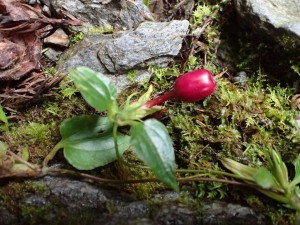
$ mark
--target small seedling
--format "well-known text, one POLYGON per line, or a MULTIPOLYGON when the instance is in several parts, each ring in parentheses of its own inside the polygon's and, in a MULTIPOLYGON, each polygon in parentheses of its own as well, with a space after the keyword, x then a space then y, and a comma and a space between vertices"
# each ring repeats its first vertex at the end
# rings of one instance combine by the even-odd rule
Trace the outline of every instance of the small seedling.
POLYGON ((234 174, 238 176, 235 177, 240 179, 249 184, 254 184, 260 186, 257 190, 269 197, 277 201, 284 203, 287 207, 295 209, 299 211, 300 207, 299 199, 300 193, 299 185, 300 181, 300 154, 294 162, 295 171, 295 175, 294 179, 290 182, 287 168, 280 155, 279 152, 271 148, 267 156, 269 164, 269 167, 262 167, 256 168, 249 166, 247 166, 228 158, 223 159, 222 162, 223 165, 234 174))
MULTIPOLYGON (((106 111, 108 117, 101 117, 97 115, 84 115, 65 120, 60 127, 60 131, 62 139, 44 160, 44 167, 53 158, 55 154, 60 148, 64 148, 64 155, 68 162, 76 168, 82 170, 90 170, 107 164, 116 160, 123 161, 122 155, 131 145, 136 155, 146 164, 163 183, 177 191, 178 187, 175 176, 176 167, 173 147, 171 139, 165 126, 157 120, 153 119, 141 120, 146 116, 161 109, 153 104, 144 107, 146 103, 149 99, 152 91, 152 87, 136 101, 130 101, 135 94, 129 96, 124 105, 118 106, 116 101, 117 91, 115 85, 107 77, 88 68, 84 67, 79 67, 75 70, 71 71, 71 75, 77 88, 81 93, 83 97, 90 106, 101 112, 106 111), (118 131, 118 127, 130 126, 129 133, 125 134, 118 131)), ((200 70, 180 76, 175 83, 175 96, 187 101, 196 101, 204 98, 213 92, 215 84, 211 74, 205 70, 200 70), (191 93, 184 92, 187 88, 191 93)))

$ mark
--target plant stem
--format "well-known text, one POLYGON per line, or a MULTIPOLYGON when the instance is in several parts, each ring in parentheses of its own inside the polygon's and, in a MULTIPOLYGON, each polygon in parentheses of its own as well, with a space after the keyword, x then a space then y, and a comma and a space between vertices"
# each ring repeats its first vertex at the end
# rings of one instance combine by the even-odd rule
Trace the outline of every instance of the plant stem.
POLYGON ((221 175, 234 178, 239 179, 245 180, 245 178, 235 174, 229 173, 222 171, 215 170, 204 168, 199 168, 198 170, 186 169, 177 169, 176 172, 181 173, 202 173, 204 172, 213 174, 217 175, 221 175))
POLYGON ((50 152, 45 158, 43 162, 43 167, 46 167, 49 161, 53 159, 55 155, 58 151, 58 150, 62 148, 63 146, 62 142, 59 142, 59 143, 54 146, 54 147, 50 152))
POLYGON ((121 161, 121 157, 118 146, 117 135, 118 124, 116 123, 114 123, 113 129, 113 133, 114 143, 116 154, 118 161, 121 161))
MULTIPOLYGON (((102 178, 88 174, 70 170, 64 169, 51 168, 47 168, 46 173, 50 175, 60 174, 66 174, 70 175, 89 179, 99 183, 121 184, 131 184, 138 183, 161 182, 159 179, 155 178, 149 178, 133 180, 116 180, 112 179, 102 178)), ((209 182, 218 182, 235 185, 244 186, 255 188, 261 188, 257 185, 244 183, 232 180, 222 179, 217 178, 197 177, 188 177, 186 178, 177 178, 176 180, 181 183, 194 182, 202 182, 200 181, 209 182)))
POLYGON ((156 105, 158 105, 166 101, 176 97, 176 93, 175 89, 173 89, 169 91, 160 96, 157 97, 149 101, 142 106, 142 108, 150 108, 156 105))
POLYGON ((18 161, 24 164, 28 167, 34 171, 38 170, 39 168, 39 167, 35 165, 28 162, 20 157, 14 153, 12 151, 8 150, 8 153, 18 161))

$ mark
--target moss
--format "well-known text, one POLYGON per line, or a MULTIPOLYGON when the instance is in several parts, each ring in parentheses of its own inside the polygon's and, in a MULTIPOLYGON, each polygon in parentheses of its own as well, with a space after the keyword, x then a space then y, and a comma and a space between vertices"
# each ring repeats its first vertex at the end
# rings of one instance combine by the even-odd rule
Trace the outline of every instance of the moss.
POLYGON ((34 193, 39 194, 37 193, 42 193, 47 190, 47 187, 42 184, 37 184, 32 181, 28 180, 27 181, 19 182, 12 182, 3 187, 0 188, 0 201, 1 205, 2 205, 11 212, 16 213, 20 211, 20 205, 21 207, 20 201, 21 201, 27 196, 30 194, 34 193))
MULTIPOLYGON (((39 206, 39 207, 27 205, 28 204, 23 204, 25 205, 20 205, 20 213, 22 217, 22 219, 26 221, 29 224, 33 225, 37 225, 43 223, 50 224, 49 222, 52 220, 48 221, 44 218, 47 213, 49 213, 50 207, 51 206, 39 206)), ((54 220, 53 223, 54 224, 55 224, 54 220)))
MULTIPOLYGON (((143 165, 141 161, 137 158, 137 156, 130 151, 126 152, 126 160, 130 163, 134 165, 135 166, 129 166, 121 163, 121 164, 117 163, 117 172, 118 176, 120 179, 129 180, 137 180, 151 178, 155 178, 155 176, 152 172, 151 170, 147 169, 139 168, 139 165, 143 165)), ((147 183, 143 183, 129 184, 123 185, 123 190, 130 192, 134 198, 139 199, 148 199, 152 194, 156 193, 160 190, 161 190, 165 189, 164 185, 159 182, 145 182, 147 183)))
POLYGON ((105 24, 101 27, 89 28, 87 32, 87 34, 105 34, 112 33, 114 32, 114 28, 109 24, 105 24))
POLYGON ((70 42, 73 44, 75 44, 79 42, 83 39, 85 35, 84 33, 79 31, 80 32, 72 32, 70 39, 70 42))
POLYGON ((51 77, 55 76, 55 75, 57 72, 56 68, 53 66, 46 66, 44 69, 44 75, 47 77, 51 77))
MULTIPOLYGON (((285 160, 291 162, 299 154, 300 150, 298 145, 300 138, 294 119, 298 112, 290 108, 290 100, 294 90, 290 88, 269 84, 265 78, 258 69, 260 65, 257 59, 270 47, 263 44, 259 45, 253 52, 253 45, 248 38, 239 43, 236 53, 237 68, 248 71, 252 76, 244 87, 234 84, 225 78, 217 79, 218 88, 212 96, 201 102, 190 104, 177 101, 170 101, 165 104, 165 110, 154 116, 166 124, 173 140, 176 153, 176 161, 179 168, 198 169, 202 167, 221 170, 219 159, 229 157, 249 165, 258 166, 267 164, 264 153, 272 146, 279 149, 285 160)), ((23 119, 18 123, 12 123, 9 131, 4 133, 3 137, 13 151, 21 151, 26 147, 30 153, 30 161, 40 163, 60 138, 59 131, 59 126, 64 119, 81 114, 95 114, 94 110, 90 108, 79 95, 68 77, 60 86, 60 90, 55 91, 53 97, 46 98, 37 105, 28 107, 22 115, 23 119)), ((184 72, 202 67, 210 70, 217 75, 222 69, 216 57, 217 41, 222 31, 220 27, 220 10, 225 3, 214 4, 210 1, 196 1, 196 10, 190 20, 192 31, 197 31, 207 17, 211 17, 218 22, 208 26, 200 38, 193 55, 189 56, 187 65, 184 72)), ((180 74, 182 60, 177 64, 171 65, 167 68, 150 67, 149 71, 154 75, 151 80, 123 91, 117 100, 121 103, 134 91, 141 93, 148 88, 150 82, 154 87, 154 95, 161 93, 171 88, 174 81, 180 74)), ((286 220, 293 221, 295 216, 294 212, 277 205, 271 206, 274 202, 269 203, 260 197, 250 198, 237 194, 236 199, 247 203, 267 214, 273 220, 274 224, 286 223, 286 220)), ((31 219, 32 215, 37 215, 47 210, 47 206, 38 210, 22 205, 18 208, 18 199, 27 194, 22 185, 15 184, 8 186, 0 191, 0 201, 12 210, 21 210, 24 218, 31 219)), ((155 177, 150 171, 145 169, 129 167, 115 163, 92 172, 93 174, 109 178, 124 179, 139 179, 155 177)), ((216 199, 230 197, 236 194, 230 187, 215 182, 211 183, 195 183, 191 185, 194 195, 200 200, 206 198, 216 199)), ((145 183, 125 185, 121 189, 131 193, 138 198, 146 198, 166 187, 159 183, 145 183)), ((130 151, 126 153, 127 161, 136 164, 140 163, 130 151)), ((290 62, 295 72, 299 71, 297 61, 290 62)), ((283 38, 282 42, 285 46, 291 44, 290 40, 283 38)), ((130 71, 128 76, 134 78, 136 72, 130 71)), ((74 39, 76 43, 81 37, 80 32, 74 39)), ((102 33, 102 30, 94 30, 95 33, 102 33)), ((53 73, 49 67, 49 74, 53 73)), ((204 174, 213 178, 211 174, 204 174)))
MULTIPOLYGON (((60 139, 59 128, 60 125, 63 120, 80 114, 91 114, 96 112, 88 106, 82 98, 74 94, 62 95, 58 89, 53 97, 44 99, 39 105, 28 107, 22 116, 22 120, 17 123, 11 122, 9 130, 3 134, 4 141, 9 145, 11 150, 15 152, 21 152, 24 148, 29 151, 30 161, 34 163, 40 164, 45 157, 60 139)), ((60 90, 66 90, 65 85, 64 87, 60 90)))
POLYGON ((137 73, 135 70, 131 70, 127 71, 127 77, 129 80, 129 81, 133 83, 135 80, 138 74, 137 73))
POLYGON ((287 35, 285 34, 278 37, 278 40, 275 40, 285 49, 283 50, 290 51, 294 51, 297 47, 299 41, 295 38, 294 39, 291 35, 287 35))

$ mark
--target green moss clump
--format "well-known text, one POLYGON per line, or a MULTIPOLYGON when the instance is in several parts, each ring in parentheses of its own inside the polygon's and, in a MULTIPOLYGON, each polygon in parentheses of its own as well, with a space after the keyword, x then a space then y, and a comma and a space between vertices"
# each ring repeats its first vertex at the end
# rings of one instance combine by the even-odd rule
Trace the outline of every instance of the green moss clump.
POLYGON ((289 156, 293 158, 299 153, 298 143, 300 136, 297 131, 297 128, 294 117, 298 113, 290 107, 290 98, 294 90, 287 88, 283 88, 278 85, 273 87, 264 83, 263 78, 254 78, 257 82, 250 81, 245 89, 241 88, 225 79, 218 79, 218 88, 213 96, 198 104, 193 104, 177 103, 169 108, 170 121, 168 125, 179 153, 182 153, 183 166, 194 168, 198 166, 207 166, 208 162, 212 162, 223 157, 245 158, 254 164, 259 163, 264 151, 272 145, 280 150, 284 157, 289 156))

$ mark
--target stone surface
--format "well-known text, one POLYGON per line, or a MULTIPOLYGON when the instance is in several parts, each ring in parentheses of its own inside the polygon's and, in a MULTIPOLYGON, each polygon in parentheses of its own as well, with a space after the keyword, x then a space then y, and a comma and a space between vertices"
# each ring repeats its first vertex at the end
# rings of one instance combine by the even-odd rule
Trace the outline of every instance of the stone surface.
POLYGON ((54 62, 60 59, 59 58, 59 57, 62 53, 62 51, 53 49, 54 48, 47 48, 43 54, 49 59, 54 62))
POLYGON ((218 201, 216 201, 209 204, 205 204, 203 207, 203 224, 210 225, 216 225, 229 224, 233 225, 248 224, 267 224, 266 219, 264 216, 256 212, 252 209, 247 207, 242 206, 238 204, 227 203, 218 201))
MULTIPOLYGON (((200 224, 217 225, 225 224, 262 225, 269 224, 266 218, 252 209, 240 205, 217 201, 208 202, 202 201, 197 203, 189 197, 184 192, 178 193, 170 192, 162 193, 156 196, 151 197, 151 200, 136 200, 116 189, 95 185, 82 181, 59 177, 51 177, 47 176, 30 184, 32 190, 23 192, 16 196, 11 196, 12 202, 8 202, 2 201, 0 209, 0 224, 17 224, 21 225, 30 224, 34 225, 37 224, 49 225, 55 224, 110 225, 163 225, 167 224, 182 225, 196 225, 200 224), (183 204, 182 198, 185 199, 183 204)), ((26 190, 26 184, 23 182, 16 185, 22 190, 26 190)), ((13 193, 13 189, 9 191, 4 191, 4 193, 13 193)))
POLYGON ((159 23, 155 22, 144 22, 135 30, 131 32, 122 33, 120 37, 114 39, 108 40, 103 49, 99 51, 98 55, 102 63, 109 72, 113 73, 119 71, 125 71, 137 67, 145 68, 150 65, 157 65, 161 67, 165 66, 172 61, 173 57, 176 56, 181 48, 183 36, 186 34, 189 24, 188 20, 179 21, 178 19, 170 22, 163 22, 159 23))
POLYGON ((98 34, 88 35, 79 43, 65 52, 58 63, 57 70, 65 72, 72 68, 79 66, 87 66, 94 70, 101 72, 111 78, 116 85, 119 91, 123 90, 131 82, 127 77, 127 70, 137 69, 137 74, 136 81, 138 82, 151 76, 147 71, 149 65, 165 66, 179 53, 184 35, 187 31, 189 22, 185 20, 182 21, 176 21, 159 23, 157 22, 144 22, 135 30, 117 32, 111 35, 98 34))
POLYGON ((64 29, 59 28, 52 34, 44 39, 44 44, 52 45, 60 47, 68 47, 70 43, 68 35, 62 30, 64 29))
POLYGON ((87 0, 83 1, 79 0, 50 0, 51 3, 55 9, 62 9, 66 10, 73 15, 87 23, 84 27, 80 28, 82 30, 88 31, 89 28, 96 28, 104 30, 109 26, 116 30, 132 29, 138 26, 142 22, 146 20, 153 20, 152 16, 148 8, 144 5, 143 0, 136 0, 132 3, 128 1, 122 0, 87 0))
POLYGON ((252 27, 254 31, 258 32, 262 32, 266 33, 269 37, 273 37, 277 42, 287 37, 293 38, 295 42, 297 42, 298 48, 300 45, 300 1, 298 0, 235 0, 235 4, 239 15, 242 19, 248 26, 252 27))

